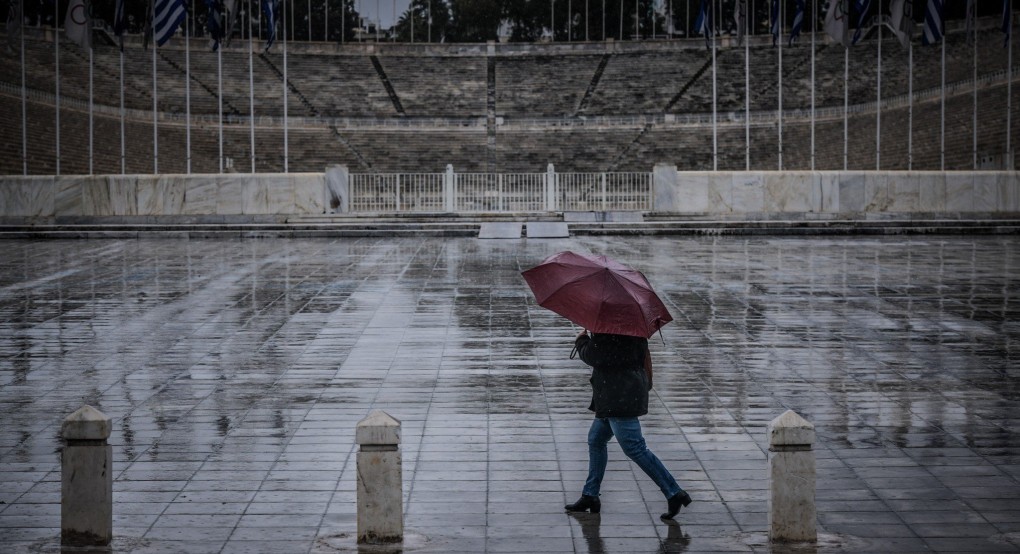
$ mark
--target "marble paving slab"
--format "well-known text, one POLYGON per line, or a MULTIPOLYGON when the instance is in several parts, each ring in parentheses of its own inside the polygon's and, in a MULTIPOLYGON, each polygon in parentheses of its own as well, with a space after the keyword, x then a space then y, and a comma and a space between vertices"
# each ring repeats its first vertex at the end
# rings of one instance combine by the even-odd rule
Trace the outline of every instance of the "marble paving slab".
POLYGON ((517 239, 521 238, 522 230, 522 224, 511 222, 490 222, 481 224, 478 239, 517 239))

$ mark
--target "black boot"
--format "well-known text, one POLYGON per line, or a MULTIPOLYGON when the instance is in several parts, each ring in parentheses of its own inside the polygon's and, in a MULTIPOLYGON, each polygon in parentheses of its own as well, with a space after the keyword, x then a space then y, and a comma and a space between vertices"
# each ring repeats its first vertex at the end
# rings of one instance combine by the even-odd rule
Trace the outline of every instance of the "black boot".
POLYGON ((680 492, 674 495, 667 500, 668 504, 668 511, 660 515, 660 518, 666 520, 671 520, 680 511, 681 507, 687 507, 692 501, 692 499, 687 492, 681 490, 680 492))
POLYGON ((589 511, 592 513, 599 513, 601 508, 601 503, 598 497, 594 496, 582 495, 579 500, 572 504, 565 505, 565 510, 569 512, 582 512, 589 511))

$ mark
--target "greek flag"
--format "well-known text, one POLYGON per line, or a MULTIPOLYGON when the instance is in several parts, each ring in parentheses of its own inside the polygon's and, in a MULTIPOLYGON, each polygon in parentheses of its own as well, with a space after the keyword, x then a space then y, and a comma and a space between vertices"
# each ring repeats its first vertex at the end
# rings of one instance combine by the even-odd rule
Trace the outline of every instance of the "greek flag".
POLYGON ((975 25, 976 13, 976 4, 975 0, 966 0, 966 22, 965 27, 966 41, 968 45, 973 45, 976 39, 976 30, 975 25))
POLYGON ((1011 0, 1003 0, 1003 5, 1001 29, 1004 35, 1004 47, 1009 47, 1012 27, 1012 19, 1011 0))
POLYGON ((120 40, 120 48, 123 52, 123 40, 124 34, 127 28, 127 22, 125 12, 125 0, 116 0, 114 17, 113 22, 113 29, 114 33, 120 40))
POLYGON ((795 0, 795 12, 788 45, 791 46, 798 41, 803 25, 805 10, 805 0, 795 0))
POLYGON ((223 3, 219 0, 206 0, 207 10, 207 27, 210 37, 213 42, 212 50, 217 51, 223 36, 223 3))
POLYGON ((10 3, 6 24, 8 48, 12 52, 20 52, 20 43, 22 23, 21 0, 11 0, 10 3))
POLYGON ((848 46, 848 21, 849 15, 847 12, 846 0, 830 0, 829 6, 826 15, 824 26, 826 33, 830 36, 837 42, 846 47, 848 46))
POLYGON ((169 40, 186 17, 187 6, 185 0, 155 0, 154 31, 155 40, 158 46, 162 46, 169 40))
POLYGON ((924 18, 922 41, 923 45, 931 45, 936 44, 943 39, 943 0, 928 0, 924 18))
POLYGON ((780 16, 780 7, 779 0, 771 0, 771 7, 770 11, 771 25, 770 30, 773 37, 773 46, 775 47, 777 44, 780 32, 780 24, 779 20, 780 16))
POLYGON ((863 27, 864 21, 870 6, 870 0, 855 0, 855 7, 857 14, 857 24, 851 43, 854 45, 858 43, 862 36, 863 32, 863 27))
POLYGON ((734 7, 734 18, 737 28, 737 45, 743 45, 745 30, 747 23, 746 15, 747 11, 747 4, 746 0, 737 0, 734 7))
POLYGON ((268 33, 265 51, 269 51, 275 40, 277 22, 276 15, 279 9, 279 0, 262 0, 262 8, 267 20, 268 33))
POLYGON ((713 26, 712 7, 712 0, 702 0, 700 8, 695 23, 695 29, 704 35, 706 44, 706 48, 711 49, 712 31, 713 26))

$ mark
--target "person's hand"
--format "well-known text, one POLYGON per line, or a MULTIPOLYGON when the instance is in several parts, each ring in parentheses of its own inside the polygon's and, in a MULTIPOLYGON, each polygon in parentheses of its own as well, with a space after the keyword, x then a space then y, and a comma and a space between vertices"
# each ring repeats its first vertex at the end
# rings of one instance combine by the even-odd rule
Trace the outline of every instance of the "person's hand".
POLYGON ((587 336, 587 331, 586 329, 582 329, 579 334, 575 337, 575 341, 583 336, 587 336))

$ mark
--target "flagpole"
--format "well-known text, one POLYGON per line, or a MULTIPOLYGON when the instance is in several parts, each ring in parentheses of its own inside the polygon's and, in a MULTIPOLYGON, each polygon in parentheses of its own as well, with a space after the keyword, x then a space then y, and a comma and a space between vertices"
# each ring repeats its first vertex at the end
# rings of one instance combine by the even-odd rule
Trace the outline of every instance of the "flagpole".
POLYGON ((152 47, 152 69, 153 89, 152 91, 153 99, 153 173, 158 175, 158 103, 157 73, 156 60, 157 38, 155 24, 156 15, 155 8, 155 0, 151 0, 152 4, 152 19, 150 23, 152 30, 152 42, 150 46, 152 47))
MULTIPOLYGON (((91 42, 91 36, 89 36, 89 118, 89 174, 92 175, 94 171, 94 123, 93 110, 94 106, 93 85, 93 66, 94 62, 93 55, 93 50, 91 42)), ((89 27, 87 31, 91 35, 91 20, 87 19, 89 27)))
POLYGON ((912 158, 913 154, 912 143, 913 111, 913 44, 912 40, 908 40, 908 170, 912 170, 912 158))
POLYGON ((973 110, 972 114, 973 118, 972 129, 973 133, 972 142, 973 169, 978 170, 978 157, 977 153, 978 139, 977 112, 978 85, 977 78, 978 74, 977 67, 978 57, 976 29, 973 32, 973 62, 972 66, 973 72, 973 110))
POLYGON ((844 118, 843 141, 843 169, 845 172, 848 168, 848 84, 849 48, 844 45, 844 118))
POLYGON ((881 90, 882 64, 882 26, 881 22, 882 6, 882 0, 878 1, 878 15, 879 19, 878 32, 877 61, 876 106, 876 170, 880 170, 881 144, 881 101, 882 97, 881 90))
POLYGON ((750 103, 749 62, 749 51, 750 29, 754 27, 748 23, 753 20, 753 13, 749 18, 745 3, 744 8, 745 19, 744 24, 747 35, 744 40, 745 52, 745 170, 750 172, 750 103))
MULTIPOLYGON (((284 168, 284 173, 289 173, 289 147, 288 124, 288 69, 287 46, 286 19, 286 10, 282 9, 282 16, 284 19, 282 27, 283 71, 283 106, 284 168)), ((274 18, 274 33, 275 31, 275 16, 274 18)))
POLYGON ((778 120, 778 170, 783 170, 783 90, 782 67, 783 58, 782 39, 784 27, 785 2, 781 2, 779 12, 777 15, 778 19, 777 26, 779 34, 779 40, 775 41, 778 47, 778 108, 777 112, 778 120))
POLYGON ((940 21, 939 21, 941 40, 941 74, 940 111, 940 170, 945 171, 945 92, 946 70, 946 36, 944 18, 944 10, 940 15, 940 21))
POLYGON ((255 121, 254 106, 253 75, 253 50, 252 21, 253 17, 251 4, 249 1, 248 14, 249 52, 249 89, 250 111, 250 163, 251 173, 255 174, 255 136, 254 119, 255 121))
POLYGON ((120 108, 120 148, 121 174, 126 174, 126 152, 125 123, 126 113, 124 103, 124 53, 121 48, 119 55, 120 67, 119 108, 120 108))
POLYGON ((812 0, 812 5, 811 16, 812 20, 811 37, 811 107, 810 150, 811 154, 810 165, 811 170, 814 171, 816 167, 815 152, 816 148, 815 143, 815 133, 816 119, 815 115, 816 97, 816 79, 815 75, 816 63, 816 20, 817 0, 812 0))
POLYGON ((1007 99, 1006 122, 1006 154, 1009 158, 1005 169, 1013 170, 1015 163, 1015 159, 1011 152, 1011 94, 1013 73, 1012 68, 1013 48, 1012 43, 1013 17, 1011 0, 1008 0, 1007 7, 1009 20, 1008 27, 1008 34, 1006 38, 1008 50, 1007 61, 1008 61, 1007 76, 1007 99))
MULTIPOLYGON (((713 16, 709 18, 709 23, 707 32, 711 34, 712 45, 712 101, 713 111, 712 115, 713 133, 713 171, 718 171, 718 136, 717 115, 718 111, 717 106, 717 42, 714 30, 715 25, 715 12, 713 16)), ((710 2, 710 10, 714 13, 716 8, 715 4, 710 2)))
POLYGON ((218 90, 218 135, 219 157, 219 173, 223 173, 224 168, 223 143, 223 94, 222 71, 222 43, 217 43, 217 68, 218 90))
MULTIPOLYGON (((192 151, 191 148, 191 125, 190 118, 191 114, 190 95, 190 37, 192 22, 191 20, 186 20, 185 43, 186 47, 185 52, 185 74, 186 112, 186 173, 191 174, 192 151)), ((186 2, 185 6, 186 10, 188 5, 186 2)))
POLYGON ((55 172, 59 177, 61 168, 60 133, 60 76, 59 53, 59 2, 55 1, 54 23, 53 27, 54 33, 55 75, 56 76, 55 89, 55 149, 56 163, 55 172))

